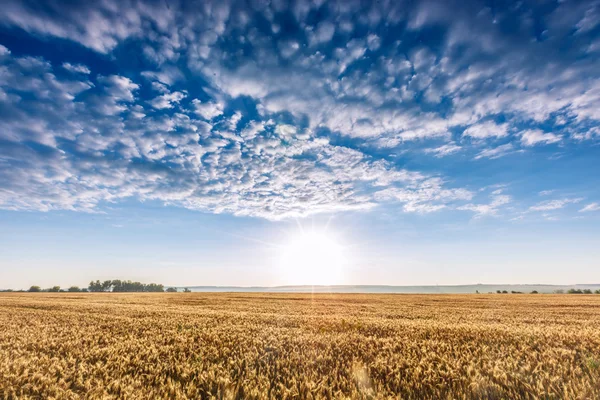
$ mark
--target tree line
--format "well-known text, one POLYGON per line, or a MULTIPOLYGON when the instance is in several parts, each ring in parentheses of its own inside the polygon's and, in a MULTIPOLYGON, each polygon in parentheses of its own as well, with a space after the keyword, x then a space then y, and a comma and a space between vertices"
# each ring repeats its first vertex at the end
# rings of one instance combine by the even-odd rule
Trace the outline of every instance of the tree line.
MULTIPOLYGON (((572 288, 567 290, 566 294, 600 294, 600 289, 593 291, 590 289, 574 289, 572 288)), ((566 292, 562 289, 558 289, 551 292, 554 294, 563 294, 566 292)), ((505 294, 510 293, 506 290, 497 290, 496 293, 499 294, 505 294)), ((510 291, 511 294, 523 294, 523 292, 517 291, 510 291)), ((532 294, 538 294, 538 291, 534 290, 529 293, 532 294)))
MULTIPOLYGON (((138 282, 115 280, 108 280, 101 282, 98 280, 94 281, 91 281, 87 289, 92 292, 165 292, 164 285, 155 283, 145 284, 138 282)), ((177 291, 176 288, 168 288, 167 291, 177 291)))
MULTIPOLYGON (((66 289, 63 289, 59 286, 54 286, 49 288, 43 289, 39 286, 35 285, 30 287, 26 292, 70 292, 74 293, 97 292, 118 292, 122 293, 129 292, 143 292, 147 293, 154 292, 178 292, 177 288, 171 287, 165 288, 163 284, 152 283, 146 284, 139 282, 134 282, 130 280, 125 281, 119 280, 107 280, 103 281, 98 280, 90 282, 87 288, 81 288, 77 286, 72 286, 66 289)), ((184 288, 183 292, 191 292, 189 288, 184 288)), ((3 290, 8 293, 14 290, 3 290)))

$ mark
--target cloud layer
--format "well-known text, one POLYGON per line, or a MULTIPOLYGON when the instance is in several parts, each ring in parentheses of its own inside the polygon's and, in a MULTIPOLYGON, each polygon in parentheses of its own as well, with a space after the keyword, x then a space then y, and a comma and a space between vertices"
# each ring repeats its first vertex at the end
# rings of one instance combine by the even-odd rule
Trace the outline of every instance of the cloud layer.
MULTIPOLYGON (((370 209, 379 204, 398 204, 403 211, 424 213, 447 209, 468 210, 478 215, 496 215, 514 199, 498 192, 476 203, 477 184, 459 187, 440 161, 457 158, 474 165, 550 149, 587 147, 600 139, 600 91, 598 2, 562 3, 540 6, 523 3, 504 9, 482 2, 291 2, 216 2, 102 1, 89 3, 53 2, 42 8, 26 2, 7 0, 0 10, 2 29, 41 45, 0 45, 0 208, 21 210, 97 210, 102 204, 130 197, 203 210, 276 219, 319 212, 370 209), (426 171, 406 166, 398 153, 439 161, 426 171), (64 45, 74 46, 69 55, 44 52, 43 48, 64 45)), ((551 200, 531 207, 532 211, 563 208, 551 200)))

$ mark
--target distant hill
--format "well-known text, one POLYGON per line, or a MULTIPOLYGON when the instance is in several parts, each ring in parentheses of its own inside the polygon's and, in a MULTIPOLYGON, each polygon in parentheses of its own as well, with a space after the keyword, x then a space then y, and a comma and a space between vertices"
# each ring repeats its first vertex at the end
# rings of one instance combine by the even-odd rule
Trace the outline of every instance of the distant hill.
MULTIPOLYGON (((194 292, 264 292, 311 293, 411 293, 416 294, 420 293, 425 294, 475 293, 477 291, 480 293, 494 293, 498 290, 512 292, 510 291, 529 293, 535 290, 540 293, 552 293, 556 291, 562 290, 566 292, 569 289, 590 289, 593 291, 600 289, 600 284, 546 285, 548 284, 525 284, 521 285, 509 284, 474 284, 470 285, 440 285, 418 286, 397 286, 375 285, 338 285, 326 286, 318 285, 314 286, 302 285, 298 286, 252 287, 226 286, 187 286, 187 288, 194 292)), ((183 290, 183 286, 178 288, 183 290)))

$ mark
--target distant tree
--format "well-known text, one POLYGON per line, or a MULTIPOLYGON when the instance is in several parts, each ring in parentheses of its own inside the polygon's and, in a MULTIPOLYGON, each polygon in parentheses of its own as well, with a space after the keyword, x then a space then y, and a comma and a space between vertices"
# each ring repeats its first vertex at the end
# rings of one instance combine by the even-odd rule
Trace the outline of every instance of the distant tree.
POLYGON ((151 284, 146 285, 144 291, 147 292, 164 292, 164 286, 161 284, 149 283, 151 284))
POLYGON ((503 292, 501 290, 497 290, 496 292, 497 294, 501 294, 503 292))
POLYGON ((94 292, 164 292, 165 290, 162 284, 151 283, 147 285, 139 282, 134 282, 130 280, 123 281, 116 279, 118 280, 109 280, 102 282, 98 280, 89 282, 89 291, 94 292))
POLYGON ((187 288, 184 288, 184 293, 191 293, 191 290, 187 288))
POLYGON ((124 281, 116 280, 112 280, 112 292, 141 292, 145 291, 146 285, 139 282, 133 282, 130 280, 124 281))
POLYGON ((502 292, 503 294, 507 294, 509 292, 507 290, 503 290, 502 292))
POLYGON ((86 292, 86 294, 89 290, 86 288, 82 288, 81 287, 80 292, 86 292))
POLYGON ((112 290, 112 282, 114 281, 108 280, 107 280, 102 283, 102 291, 107 292, 113 291, 112 290))
POLYGON ((600 294, 600 289, 598 289, 593 293, 597 294, 600 294))
POLYGON ((533 294, 538 294, 538 291, 534 290, 530 293, 533 294))
POLYGON ((592 294, 592 290, 588 289, 584 289, 583 292, 583 294, 592 294))
POLYGON ((477 289, 475 293, 478 294, 479 294, 479 291, 477 289))
POLYGON ((112 292, 126 292, 125 288, 126 282, 122 282, 121 280, 112 280, 110 284, 106 284, 106 282, 102 285, 105 287, 110 287, 112 292))
POLYGON ((72 286, 68 288, 68 292, 79 292, 82 290, 77 286, 72 286))
POLYGON ((569 294, 582 294, 583 292, 579 289, 570 289, 566 292, 569 294))
POLYGON ((511 291, 512 294, 521 294, 524 292, 518 291, 511 291))
POLYGON ((166 289, 166 292, 173 293, 174 293, 178 292, 177 288, 173 287, 170 287, 166 289))
POLYGON ((88 287, 90 292, 102 292, 103 290, 102 283, 98 280, 94 281, 96 282, 92 281, 90 282, 88 287))
POLYGON ((59 292, 60 290, 60 286, 54 286, 48 289, 46 290, 49 292, 59 292))
POLYGON ((42 291, 40 287, 41 286, 31 286, 28 291, 31 292, 40 292, 42 291))

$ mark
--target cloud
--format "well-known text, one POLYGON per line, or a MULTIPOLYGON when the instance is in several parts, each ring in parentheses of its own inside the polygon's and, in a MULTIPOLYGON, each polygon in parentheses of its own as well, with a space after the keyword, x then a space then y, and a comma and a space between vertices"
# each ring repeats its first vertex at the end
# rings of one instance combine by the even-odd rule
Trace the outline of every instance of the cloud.
POLYGON ((580 198, 568 198, 566 199, 550 200, 541 202, 529 208, 530 211, 548 211, 560 209, 564 208, 566 205, 571 204, 578 203, 584 199, 580 198))
POLYGON ((572 138, 579 141, 588 140, 593 140, 597 138, 600 138, 600 127, 592 127, 588 129, 583 129, 577 132, 573 132, 571 135, 572 138))
POLYGON ((63 1, 52 2, 43 7, 38 7, 34 4, 15 0, 5 0, 0 11, 0 18, 7 24, 13 25, 33 34, 60 38, 77 42, 84 46, 101 53, 108 53, 128 38, 141 37, 144 33, 144 26, 151 23, 158 28, 158 32, 167 33, 175 21, 176 11, 168 5, 160 2, 139 2, 107 0, 98 1, 93 4, 83 3, 74 4, 63 1))
POLYGON ((512 201, 512 197, 504 194, 503 195, 501 191, 497 191, 491 194, 491 202, 484 204, 467 204, 456 208, 459 210, 470 211, 474 212, 476 217, 491 216, 496 216, 501 206, 508 204, 512 201))
POLYGON ((131 102, 134 101, 134 92, 139 89, 139 85, 133 82, 129 78, 117 75, 111 75, 106 77, 99 76, 98 81, 105 85, 105 90, 110 96, 116 100, 131 102))
POLYGON ((150 80, 155 80, 162 84, 169 85, 173 85, 180 81, 184 79, 183 74, 180 69, 175 66, 171 65, 162 65, 160 71, 145 71, 141 72, 142 76, 150 80))
POLYGON ((501 193, 492 194, 488 203, 475 204, 472 193, 479 189, 456 187, 460 172, 484 165, 473 160, 489 159, 489 175, 479 184, 489 186, 495 173, 508 171, 504 155, 543 152, 543 145, 559 143, 575 153, 600 138, 600 75, 593 51, 597 40, 596 9, 586 4, 545 8, 529 3, 491 9, 481 2, 321 2, 193 2, 126 1, 69 2, 58 0, 39 7, 32 2, 5 0, 0 12, 4 27, 17 27, 29 40, 0 49, 0 163, 2 167, 0 207, 15 209, 60 209, 97 210, 105 203, 129 197, 215 212, 275 218, 376 207, 380 203, 395 204, 406 212, 424 213, 442 210, 468 209, 479 215, 495 215, 512 199, 501 193), (38 57, 35 40, 49 47, 68 46, 47 60, 38 57), (532 20, 545 26, 539 33, 532 20), (460 160, 465 168, 450 167, 460 160))
POLYGON ((525 146, 533 146, 539 144, 549 144, 556 143, 561 141, 561 137, 552 133, 545 133, 538 129, 534 130, 528 130, 523 132, 521 138, 521 143, 525 146))
POLYGON ((100 91, 95 93, 90 93, 87 99, 89 107, 94 109, 99 113, 107 116, 121 113, 129 109, 126 103, 131 103, 136 100, 135 93, 140 86, 127 77, 116 75, 100 76, 97 79, 100 91))
POLYGON ((497 147, 483 150, 477 154, 474 158, 476 160, 484 158, 496 159, 502 157, 511 153, 514 151, 514 147, 511 142, 497 147))
POLYGON ((296 134, 296 129, 294 126, 286 124, 280 124, 276 127, 275 131, 277 134, 283 137, 288 137, 296 134))
MULTIPOLYGON (((598 101, 597 78, 583 83, 577 76, 596 76, 591 63, 561 65, 562 58, 552 52, 535 51, 535 56, 547 61, 541 74, 538 62, 526 62, 534 46, 516 45, 509 47, 501 33, 492 28, 492 17, 484 12, 477 21, 467 21, 462 13, 447 7, 442 2, 432 2, 426 11, 408 10, 402 13, 393 7, 385 6, 383 10, 369 10, 368 14, 387 15, 389 19, 402 15, 425 20, 410 26, 420 27, 432 22, 449 24, 451 33, 447 39, 447 47, 439 54, 424 46, 401 51, 398 44, 382 47, 385 38, 357 31, 352 35, 346 34, 346 25, 340 7, 332 6, 330 20, 314 23, 299 21, 308 31, 305 46, 301 37, 286 38, 274 46, 263 47, 269 39, 254 33, 249 36, 248 42, 260 50, 230 68, 227 52, 216 50, 220 57, 203 60, 201 70, 220 89, 232 97, 243 95, 251 96, 272 112, 290 112, 299 117, 306 116, 312 128, 322 126, 351 137, 374 138, 374 143, 382 147, 396 147, 409 141, 433 138, 450 138, 450 129, 463 127, 466 136, 477 138, 511 138, 514 143, 520 141, 516 125, 524 121, 539 123, 551 120, 556 113, 567 113, 581 120, 588 118, 600 119, 593 109, 594 102, 598 101), (434 111, 426 103, 437 104, 446 98, 450 107, 442 113, 434 111), (466 46, 468 57, 459 57, 454 54, 457 46, 466 46), (329 50, 315 50, 313 46, 316 42, 329 44, 329 50), (494 57, 499 49, 507 52, 508 58, 494 57), (333 32, 341 39, 339 43, 331 43, 333 32), (376 57, 369 58, 369 51, 382 52, 376 57), (290 63, 286 60, 293 55, 298 62, 290 63), (497 125, 491 119, 507 121, 497 125), (473 51, 484 53, 479 58, 473 51)), ((545 144, 556 140, 551 136, 544 136, 545 144)), ((524 37, 520 43, 530 43, 529 38, 524 37)), ((347 6, 348 10, 357 11, 355 6, 347 6)), ((527 134, 522 144, 528 145, 527 134)))
POLYGON ((76 73, 86 74, 90 74, 91 72, 88 67, 82 64, 73 64, 66 62, 62 64, 62 66, 65 70, 76 73))
POLYGON ((508 124, 502 124, 498 125, 491 121, 487 121, 482 123, 468 127, 463 133, 464 136, 469 136, 476 139, 484 139, 488 138, 493 137, 497 138, 506 136, 508 133, 508 124))
POLYGON ((309 42, 311 46, 313 46, 331 41, 335 32, 335 25, 328 21, 323 21, 318 25, 314 31, 310 33, 309 38, 309 42))
POLYGON ((202 102, 198 99, 194 99, 193 103, 195 107, 195 113, 201 117, 207 120, 211 120, 219 116, 223 113, 223 107, 220 103, 206 102, 202 102))
POLYGON ((471 200, 473 195, 470 191, 463 189, 444 189, 442 180, 438 178, 430 178, 423 180, 418 180, 403 188, 389 188, 375 193, 375 199, 381 201, 395 201, 404 203, 403 211, 408 212, 427 213, 437 211, 446 208, 448 202, 471 200))
POLYGON ((550 221, 558 221, 559 219, 559 218, 553 215, 549 214, 542 214, 542 216, 545 220, 550 221))
POLYGON ((598 203, 590 203, 578 211, 581 212, 585 212, 600 211, 600 204, 598 203))
POLYGON ((166 93, 151 100, 150 103, 154 108, 159 109, 164 109, 173 108, 175 104, 178 104, 186 95, 181 92, 174 92, 170 93, 166 93))
MULTIPOLYGON (((192 101, 165 115, 145 108, 146 102, 138 95, 157 89, 155 82, 137 82, 120 75, 98 76, 95 86, 86 82, 85 76, 69 74, 63 81, 51 74, 52 65, 40 59, 16 59, 5 66, 12 76, 0 82, 0 87, 8 92, 26 89, 31 93, 13 119, 2 121, 3 140, 10 141, 0 149, 0 160, 11 160, 12 168, 1 171, 0 208, 16 210, 68 210, 96 212, 105 204, 132 197, 142 200, 158 200, 168 204, 212 212, 277 219, 323 212, 369 209, 382 201, 402 204, 406 212, 428 212, 445 208, 446 203, 470 199, 471 193, 461 188, 450 188, 439 178, 399 168, 384 160, 371 157, 358 150, 331 144, 329 139, 299 132, 297 124, 274 123, 274 115, 259 116, 240 111, 223 115, 225 109, 211 102, 192 101), (35 82, 31 71, 26 81, 19 80, 25 70, 38 72, 40 82, 35 82), (213 124, 205 121, 222 115, 223 119, 213 124), (19 123, 24 120, 30 124, 26 127, 19 123), (27 89, 24 82, 35 83, 27 89), (207 118, 195 119, 198 114, 207 118)), ((150 105, 165 110, 186 99, 181 92, 173 91, 150 99, 150 105)))
POLYGON ((447 144, 434 148, 429 148, 424 150, 425 153, 432 154, 439 158, 453 154, 461 150, 463 148, 462 147, 455 144, 447 144))
POLYGON ((46 13, 39 8, 23 2, 9 0, 4 2, 0 14, 4 23, 10 23, 32 33, 47 35, 78 41, 84 45, 101 52, 107 52, 115 47, 119 42, 140 29, 140 21, 137 16, 132 16, 134 20, 118 17, 119 8, 109 7, 117 4, 107 1, 98 3, 103 13, 81 4, 75 6, 66 11, 60 1, 49 4, 46 13))

